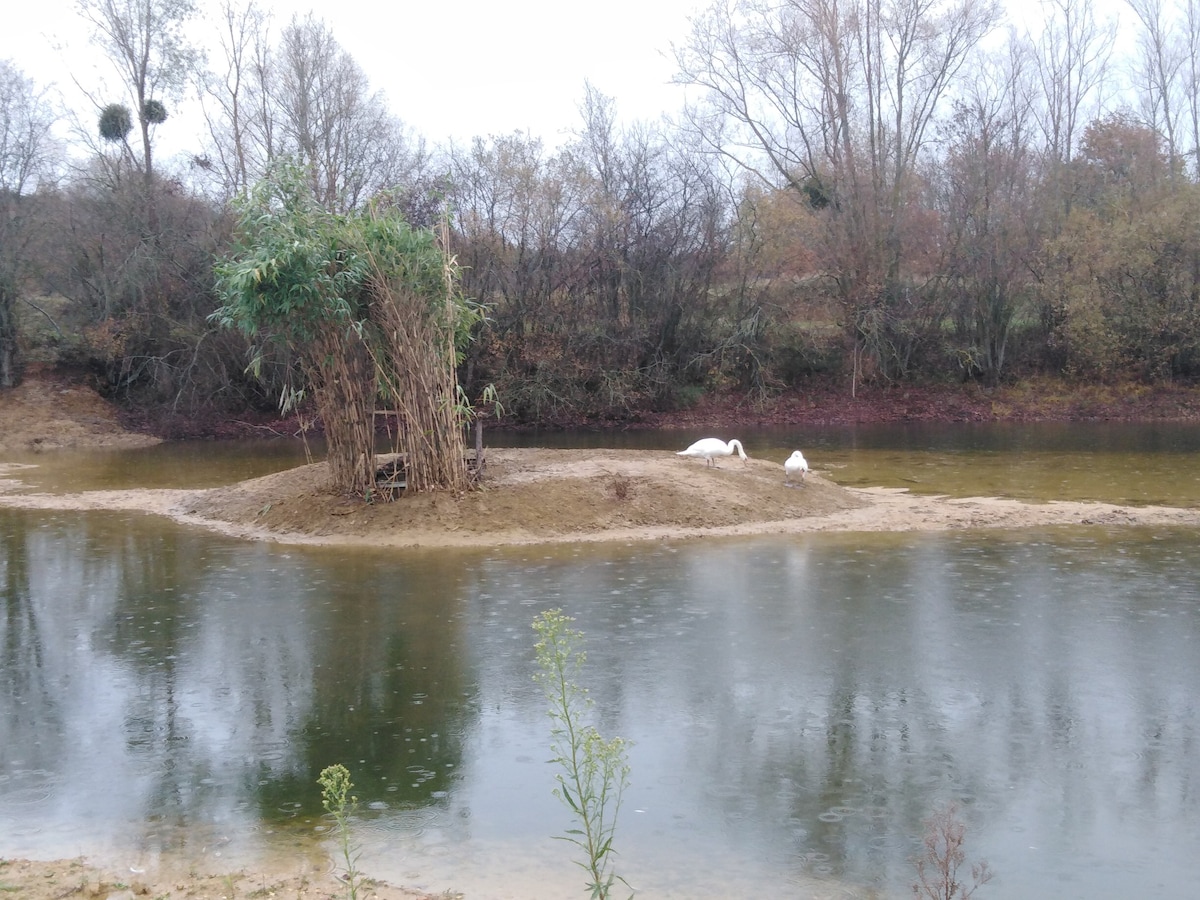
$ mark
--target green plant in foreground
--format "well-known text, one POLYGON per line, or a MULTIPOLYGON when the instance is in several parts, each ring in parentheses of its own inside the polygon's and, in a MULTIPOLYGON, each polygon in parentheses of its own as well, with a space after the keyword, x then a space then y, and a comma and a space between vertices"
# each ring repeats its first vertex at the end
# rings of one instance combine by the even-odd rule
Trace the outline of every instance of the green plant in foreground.
POLYGON ((627 742, 618 737, 605 741, 593 725, 583 724, 583 716, 592 703, 576 680, 587 655, 580 649, 583 635, 568 626, 573 619, 556 609, 544 612, 532 624, 539 637, 535 647, 539 671, 534 676, 544 689, 549 705, 548 713, 553 723, 551 745, 554 756, 551 761, 559 766, 555 794, 569 807, 579 825, 558 838, 574 844, 583 851, 587 861, 578 863, 589 875, 588 889, 593 900, 607 900, 617 881, 629 884, 612 870, 613 838, 624 789, 628 786, 627 742))
POLYGON ((357 798, 350 793, 353 787, 348 770, 339 763, 324 769, 320 774, 318 781, 321 786, 323 807, 335 820, 339 845, 346 869, 344 876, 350 900, 357 900, 357 891, 361 876, 357 868, 360 852, 352 843, 350 819, 357 807, 357 798))

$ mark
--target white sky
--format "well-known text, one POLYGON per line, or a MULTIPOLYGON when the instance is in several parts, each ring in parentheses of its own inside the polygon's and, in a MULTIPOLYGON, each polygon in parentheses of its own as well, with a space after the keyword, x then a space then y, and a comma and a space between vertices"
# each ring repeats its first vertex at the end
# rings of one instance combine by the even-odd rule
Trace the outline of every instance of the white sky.
MULTIPOLYGON (((314 12, 365 71, 374 89, 385 91, 391 111, 431 144, 527 130, 553 147, 579 128, 585 80, 615 100, 620 121, 655 120, 663 113, 676 113, 684 103, 684 89, 668 84, 675 69, 669 45, 686 41, 690 29, 688 18, 708 8, 708 0, 389 0, 265 0, 275 16, 274 33, 296 13, 314 12)), ((71 77, 91 86, 100 77, 113 80, 113 69, 90 45, 87 29, 72 0, 31 0, 9 3, 0 26, 0 57, 9 59, 40 84, 57 84, 72 109, 91 118, 95 111, 75 90, 71 77)), ((156 139, 160 154, 198 150, 198 123, 185 114, 186 128, 181 131, 178 118, 159 129, 156 139)), ((197 43, 212 43, 220 0, 197 0, 202 16, 193 26, 197 43)), ((1007 0, 1012 20, 1020 27, 1042 17, 1040 0, 1007 0)), ((1123 0, 1095 0, 1103 18, 1123 10, 1123 0)), ((126 99, 114 90, 104 101, 126 99)))
MULTIPOLYGON (((275 12, 275 34, 294 12, 314 12, 363 69, 375 88, 385 91, 391 111, 431 142, 527 130, 553 146, 578 125, 585 80, 615 99, 620 120, 657 119, 661 112, 675 112, 683 103, 682 89, 668 84, 674 70, 669 44, 685 40, 689 30, 687 17, 704 9, 709 0, 594 0, 574 3, 551 0, 280 0, 263 4, 275 12)), ((70 76, 88 82, 88 59, 95 54, 73 0, 35 0, 9 4, 0 32, 0 57, 9 59, 40 84, 55 83, 70 100, 74 91, 70 76)), ((208 19, 193 26, 198 43, 216 23, 217 0, 197 0, 208 19)), ((166 125, 159 133, 160 146, 168 137, 166 125)), ((100 68, 106 78, 112 78, 111 68, 100 68)))

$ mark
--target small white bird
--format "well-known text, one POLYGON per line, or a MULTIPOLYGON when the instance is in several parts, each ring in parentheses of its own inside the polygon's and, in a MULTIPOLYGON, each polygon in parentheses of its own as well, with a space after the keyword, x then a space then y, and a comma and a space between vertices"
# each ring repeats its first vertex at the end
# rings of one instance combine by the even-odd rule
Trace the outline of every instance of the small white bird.
POLYGON ((793 478, 798 475, 802 482, 809 470, 808 464, 801 451, 797 450, 791 456, 784 464, 785 474, 785 483, 790 484, 793 478))
POLYGON ((730 456, 736 451, 742 460, 746 461, 747 457, 739 440, 733 439, 727 443, 717 438, 705 438, 694 443, 685 450, 676 452, 680 456, 690 458, 704 458, 707 464, 716 467, 715 458, 730 456))

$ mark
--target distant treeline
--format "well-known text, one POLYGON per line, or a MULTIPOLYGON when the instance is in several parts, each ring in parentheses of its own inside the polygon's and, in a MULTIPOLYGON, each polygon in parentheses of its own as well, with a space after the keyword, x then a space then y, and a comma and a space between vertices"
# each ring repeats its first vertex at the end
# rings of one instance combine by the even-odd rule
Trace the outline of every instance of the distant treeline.
POLYGON ((275 32, 259 7, 222 8, 222 60, 194 55, 180 26, 194 11, 181 0, 139 0, 127 9, 84 0, 126 91, 77 118, 70 142, 58 137, 66 114, 10 61, 0 65, 0 385, 12 385, 31 361, 85 368, 114 396, 183 413, 275 406, 294 362, 277 354, 251 377, 245 339, 208 319, 218 305, 212 266, 229 252, 234 203, 280 159, 297 160, 310 171, 314 195, 333 213, 383 206, 439 233, 463 270, 463 292, 487 309, 462 362, 461 381, 471 399, 493 384, 509 416, 524 421, 612 419, 687 405, 706 391, 732 389, 766 395, 801 387, 809 377, 841 376, 846 382, 979 380, 991 384, 1045 374, 1092 380, 1180 380, 1200 375, 1200 6, 1135 0, 1137 50, 1119 66, 1111 57, 1113 32, 1088 3, 1055 0, 1027 33, 1003 32, 1000 8, 979 0, 877 0, 841 6, 820 0, 715 4, 675 50, 679 75, 698 100, 670 122, 622 124, 610 98, 585 87, 578 132, 556 148, 521 132, 433 148, 403 127, 324 23, 299 17, 275 32), (189 86, 201 88, 208 134, 194 154, 162 163, 154 156, 156 133, 172 126, 171 106, 189 86))

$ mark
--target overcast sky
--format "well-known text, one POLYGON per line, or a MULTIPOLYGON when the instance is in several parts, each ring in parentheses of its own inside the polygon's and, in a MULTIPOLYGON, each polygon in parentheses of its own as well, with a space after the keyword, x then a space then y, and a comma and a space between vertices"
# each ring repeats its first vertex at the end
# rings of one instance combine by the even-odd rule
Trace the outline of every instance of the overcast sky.
MULTIPOLYGON (((675 69, 670 47, 688 40, 690 17, 702 14, 710 0, 443 0, 276 0, 264 4, 275 12, 274 35, 296 13, 314 12, 365 71, 373 87, 386 93, 391 111, 432 143, 527 130, 553 147, 579 128, 585 80, 616 101, 617 116, 625 123, 677 112, 683 104, 684 90, 669 83, 675 69)), ((0 33, 0 58, 11 59, 39 84, 57 83, 73 109, 92 117, 91 108, 72 85, 72 77, 87 85, 114 78, 111 66, 96 53, 74 0, 30 0, 8 3, 0 33)), ((186 129, 164 126, 155 137, 160 155, 198 149, 198 118, 185 114, 186 129)), ((193 25, 196 42, 212 43, 220 0, 197 0, 203 17, 193 25)), ((1007 0, 1017 27, 1026 27, 1044 15, 1040 0, 1007 0)), ((1123 0, 1094 0, 1103 18, 1126 11, 1123 0)), ((107 99, 128 101, 114 90, 98 94, 107 99)), ((1121 40, 1129 40, 1131 31, 1123 30, 1121 40)))
MULTIPOLYGON (((682 89, 668 85, 674 69, 669 50, 688 35, 687 17, 705 9, 709 0, 606 0, 566 3, 561 0, 344 0, 279 0, 265 5, 275 11, 276 31, 295 13, 311 11, 330 26, 339 43, 355 58, 375 87, 385 92, 394 113, 431 142, 527 130, 554 145, 580 122, 578 111, 586 80, 615 100, 621 120, 652 119, 682 106, 682 89)), ((0 58, 8 58, 41 84, 56 82, 69 96, 72 76, 88 82, 89 36, 72 0, 36 0, 8 6, 0 33, 0 58)), ((197 0, 209 18, 194 26, 197 39, 207 38, 219 8, 218 0, 197 0)), ((104 77, 112 79, 111 69, 102 69, 104 77)))

